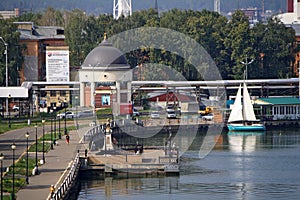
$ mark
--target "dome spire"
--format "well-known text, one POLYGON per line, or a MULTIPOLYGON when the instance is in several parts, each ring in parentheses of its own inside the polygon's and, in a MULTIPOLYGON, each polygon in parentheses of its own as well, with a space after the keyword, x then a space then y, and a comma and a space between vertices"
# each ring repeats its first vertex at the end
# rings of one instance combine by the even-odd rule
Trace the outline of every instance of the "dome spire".
POLYGON ((103 35, 103 41, 98 45, 103 46, 112 46, 112 44, 111 43, 107 41, 107 34, 105 31, 103 35))

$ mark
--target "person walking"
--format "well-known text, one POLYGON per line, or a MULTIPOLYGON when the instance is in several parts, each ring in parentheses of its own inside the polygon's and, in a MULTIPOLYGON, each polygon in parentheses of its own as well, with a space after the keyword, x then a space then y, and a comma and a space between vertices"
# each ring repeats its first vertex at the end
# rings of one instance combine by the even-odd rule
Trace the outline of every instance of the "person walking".
POLYGON ((69 144, 70 138, 70 137, 67 133, 66 138, 66 143, 69 144))
POLYGON ((51 185, 50 188, 51 198, 52 198, 55 191, 55 189, 54 185, 51 185))

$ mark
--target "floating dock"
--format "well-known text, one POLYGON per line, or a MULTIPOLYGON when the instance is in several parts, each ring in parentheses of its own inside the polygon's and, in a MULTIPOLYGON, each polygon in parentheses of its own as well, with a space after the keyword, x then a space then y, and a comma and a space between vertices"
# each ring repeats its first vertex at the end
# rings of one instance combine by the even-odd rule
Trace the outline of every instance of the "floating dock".
POLYGON ((126 174, 127 176, 134 175, 149 175, 153 176, 160 175, 179 175, 180 169, 179 164, 178 153, 178 149, 172 148, 165 149, 165 147, 144 147, 140 145, 133 150, 117 150, 101 151, 97 153, 92 153, 87 157, 83 163, 81 170, 82 173, 87 173, 95 175, 99 174, 103 174, 107 176, 126 174))

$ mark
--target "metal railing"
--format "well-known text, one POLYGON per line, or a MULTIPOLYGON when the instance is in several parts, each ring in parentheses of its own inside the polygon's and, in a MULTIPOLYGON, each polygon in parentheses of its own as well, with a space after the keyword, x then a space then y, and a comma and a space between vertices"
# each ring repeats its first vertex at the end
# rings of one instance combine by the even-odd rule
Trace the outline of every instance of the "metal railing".
POLYGON ((84 137, 84 141, 91 141, 93 138, 94 137, 99 133, 103 133, 103 125, 98 125, 96 126, 95 126, 86 132, 84 136, 82 137, 84 137))
POLYGON ((80 167, 79 154, 78 152, 74 160, 70 170, 64 180, 58 188, 56 189, 54 193, 50 193, 47 199, 48 200, 58 200, 63 199, 67 192, 70 188, 71 187, 73 182, 76 178, 76 176, 78 176, 79 169, 80 167))

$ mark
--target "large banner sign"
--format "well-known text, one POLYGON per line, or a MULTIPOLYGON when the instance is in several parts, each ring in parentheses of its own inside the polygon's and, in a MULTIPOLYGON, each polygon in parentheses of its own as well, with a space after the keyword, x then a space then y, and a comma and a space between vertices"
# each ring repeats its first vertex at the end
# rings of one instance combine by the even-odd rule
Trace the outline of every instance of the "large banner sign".
POLYGON ((47 82, 68 82, 70 73, 69 72, 69 47, 47 47, 46 50, 46 78, 47 82))

